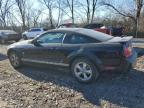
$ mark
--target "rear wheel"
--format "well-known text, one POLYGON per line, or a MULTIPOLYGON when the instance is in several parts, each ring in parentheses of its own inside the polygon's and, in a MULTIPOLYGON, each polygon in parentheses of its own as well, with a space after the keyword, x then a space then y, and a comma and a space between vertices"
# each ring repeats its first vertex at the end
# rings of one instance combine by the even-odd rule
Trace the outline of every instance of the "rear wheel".
POLYGON ((11 64, 14 68, 18 68, 22 65, 21 60, 18 54, 19 53, 17 53, 13 51, 14 52, 10 52, 8 56, 9 56, 9 59, 11 64))
POLYGON ((80 58, 75 60, 74 61, 71 66, 71 70, 75 78, 79 81, 83 83, 86 83, 91 82, 97 79, 98 79, 99 75, 99 74, 98 70, 97 70, 95 65, 88 60, 84 58, 80 58))

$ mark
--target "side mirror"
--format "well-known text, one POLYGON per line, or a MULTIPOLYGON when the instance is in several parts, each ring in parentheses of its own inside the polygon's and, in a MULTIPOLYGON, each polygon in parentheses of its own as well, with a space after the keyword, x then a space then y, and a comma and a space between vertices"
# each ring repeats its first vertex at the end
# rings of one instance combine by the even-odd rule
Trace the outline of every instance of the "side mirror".
POLYGON ((40 43, 43 43, 39 40, 32 40, 32 42, 30 42, 36 46, 41 46, 40 43))

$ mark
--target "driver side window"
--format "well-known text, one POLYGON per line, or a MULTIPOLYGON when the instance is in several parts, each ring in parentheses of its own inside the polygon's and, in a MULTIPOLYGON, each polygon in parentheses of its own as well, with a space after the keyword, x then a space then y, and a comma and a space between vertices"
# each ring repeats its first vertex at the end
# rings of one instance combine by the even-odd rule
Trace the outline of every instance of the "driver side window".
POLYGON ((44 34, 40 37, 39 37, 37 41, 41 44, 45 44, 56 43, 62 43, 63 38, 65 34, 66 33, 46 33, 44 34))

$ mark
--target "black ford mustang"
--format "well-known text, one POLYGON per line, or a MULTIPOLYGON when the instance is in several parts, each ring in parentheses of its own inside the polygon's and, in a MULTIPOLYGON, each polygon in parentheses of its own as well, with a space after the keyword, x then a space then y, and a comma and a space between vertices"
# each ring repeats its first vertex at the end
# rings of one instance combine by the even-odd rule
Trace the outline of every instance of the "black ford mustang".
POLYGON ((23 64, 28 63, 48 64, 51 65, 69 67, 71 71, 77 80, 81 82, 90 82, 96 80, 99 76, 102 71, 107 70, 113 70, 117 69, 117 70, 122 72, 126 72, 130 71, 130 70, 135 63, 137 56, 137 54, 132 47, 132 42, 131 44, 132 37, 115 37, 102 33, 93 30, 80 28, 65 28, 61 29, 57 29, 48 31, 44 33, 32 40, 23 41, 13 44, 8 47, 8 52, 7 52, 9 59, 11 63, 14 68, 18 68, 22 66, 23 64))

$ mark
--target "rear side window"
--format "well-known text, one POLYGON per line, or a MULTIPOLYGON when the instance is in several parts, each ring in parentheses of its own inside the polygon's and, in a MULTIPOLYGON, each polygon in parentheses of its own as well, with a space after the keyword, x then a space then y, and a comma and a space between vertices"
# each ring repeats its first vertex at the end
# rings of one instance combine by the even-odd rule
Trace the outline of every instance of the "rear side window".
POLYGON ((89 29, 83 29, 79 30, 79 33, 90 36, 97 40, 101 42, 107 41, 113 38, 113 36, 103 33, 93 30, 89 29))
POLYGON ((70 36, 66 36, 64 42, 64 43, 73 44, 77 44, 90 43, 96 43, 100 42, 98 41, 97 40, 90 37, 79 34, 71 34, 70 36))

